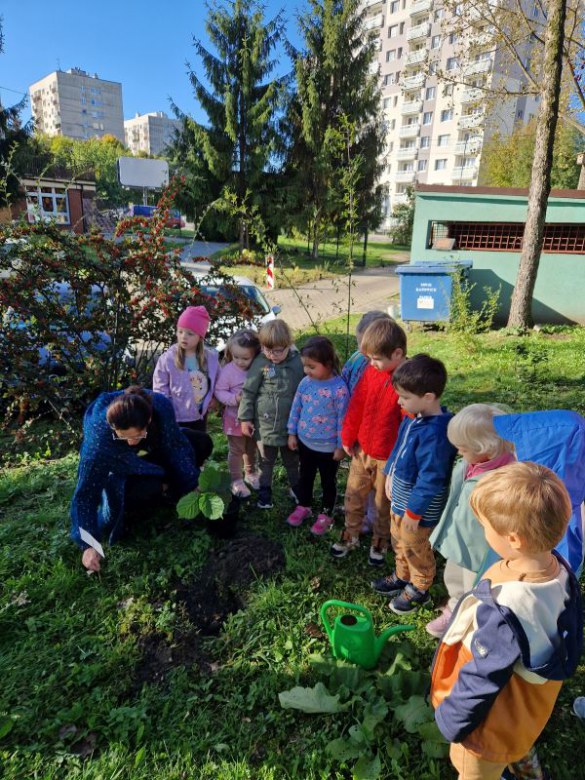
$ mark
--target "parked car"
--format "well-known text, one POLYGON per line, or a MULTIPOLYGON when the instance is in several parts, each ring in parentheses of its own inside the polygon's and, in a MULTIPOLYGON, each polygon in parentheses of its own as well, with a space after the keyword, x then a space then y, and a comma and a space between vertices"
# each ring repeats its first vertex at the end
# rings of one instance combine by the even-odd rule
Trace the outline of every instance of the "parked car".
MULTIPOLYGON (((153 218, 157 210, 156 206, 136 204, 132 206, 130 212, 130 216, 140 216, 148 218, 153 218)), ((185 226, 185 222, 182 218, 179 210, 175 209, 171 209, 165 222, 165 226, 171 228, 181 228, 185 226)))
MULTIPOLYGON (((270 306, 259 287, 246 277, 238 276, 232 276, 233 280, 243 294, 249 299, 251 306, 258 313, 243 326, 257 329, 264 323, 275 319, 281 311, 281 306, 270 306)), ((208 340, 220 353, 224 351, 229 334, 239 328, 235 317, 222 317, 213 322, 208 340)), ((229 299, 232 293, 223 280, 219 280, 215 283, 206 276, 206 281, 200 288, 203 293, 212 297, 223 296, 229 299)))

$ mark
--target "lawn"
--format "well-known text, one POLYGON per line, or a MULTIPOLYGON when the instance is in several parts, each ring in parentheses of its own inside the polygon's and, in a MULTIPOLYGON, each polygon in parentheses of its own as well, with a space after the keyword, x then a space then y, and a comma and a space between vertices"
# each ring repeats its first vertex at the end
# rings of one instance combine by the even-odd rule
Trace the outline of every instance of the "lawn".
MULTIPOLYGON (((377 572, 367 565, 366 545, 343 561, 330 560, 328 540, 312 538, 306 528, 291 530, 282 521, 291 508, 281 471, 277 473, 276 508, 266 513, 246 505, 235 539, 219 540, 198 523, 177 520, 172 511, 161 512, 152 524, 134 531, 126 542, 109 550, 102 575, 89 577, 81 570, 78 550, 68 541, 68 503, 75 484, 76 454, 54 460, 31 458, 24 466, 5 467, 0 483, 0 773, 4 778, 175 780, 186 778, 222 780, 328 780, 378 776, 400 780, 448 780, 454 776, 430 722, 432 716, 423 699, 435 642, 422 628, 433 613, 428 608, 410 620, 417 628, 390 641, 373 673, 334 663, 318 620, 320 605, 330 597, 355 602, 372 609, 377 632, 398 620, 370 590, 369 581, 377 572), (329 710, 326 715, 281 708, 279 694, 297 686, 313 690, 296 692, 306 707, 329 710)), ((496 332, 470 340, 439 332, 419 330, 409 333, 409 352, 428 351, 445 361, 451 376, 445 400, 453 410, 478 399, 506 403, 514 410, 569 408, 585 413, 585 329, 556 328, 519 338, 496 332)), ((571 714, 571 699, 585 690, 584 666, 565 687, 539 746, 542 758, 554 771, 555 780, 579 780, 585 773, 574 761, 585 736, 585 725, 571 714)), ((226 449, 217 417, 212 420, 217 462, 225 461, 226 449)), ((433 586, 434 601, 441 602, 442 586, 433 586)), ((338 335, 340 323, 329 323, 329 331, 338 335)), ((343 335, 333 336, 343 352, 343 335)))

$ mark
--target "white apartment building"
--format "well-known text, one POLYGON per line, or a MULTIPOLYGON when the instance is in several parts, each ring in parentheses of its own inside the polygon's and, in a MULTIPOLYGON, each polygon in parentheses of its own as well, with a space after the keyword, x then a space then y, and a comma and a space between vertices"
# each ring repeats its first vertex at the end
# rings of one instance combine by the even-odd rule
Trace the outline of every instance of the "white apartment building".
POLYGON ((170 118, 163 112, 152 112, 142 115, 136 114, 135 118, 124 121, 125 141, 126 145, 133 154, 143 151, 151 155, 161 155, 174 139, 176 131, 181 129, 181 121, 170 118))
POLYGON ((459 40, 440 0, 363 0, 368 13, 367 30, 379 30, 379 56, 377 67, 382 82, 384 115, 387 133, 386 164, 382 179, 387 188, 384 227, 390 227, 393 206, 405 201, 407 188, 417 183, 472 186, 477 185, 480 171, 482 145, 492 132, 510 133, 517 121, 527 121, 537 112, 534 98, 524 96, 507 98, 485 110, 487 87, 503 83, 516 90, 521 83, 519 74, 505 65, 494 44, 493 35, 482 31, 480 21, 474 34, 459 40))
POLYGON ((61 135, 77 139, 86 139, 111 134, 124 143, 124 127, 121 83, 100 79, 97 74, 91 75, 79 68, 72 68, 66 71, 58 70, 31 85, 29 89, 32 114, 36 129, 51 136, 61 135))

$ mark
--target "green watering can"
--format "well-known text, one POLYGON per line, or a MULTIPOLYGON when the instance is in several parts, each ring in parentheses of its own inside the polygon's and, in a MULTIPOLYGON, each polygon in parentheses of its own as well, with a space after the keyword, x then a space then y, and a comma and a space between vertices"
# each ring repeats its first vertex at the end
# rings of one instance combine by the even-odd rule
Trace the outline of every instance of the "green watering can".
POLYGON ((368 609, 358 605, 337 600, 329 600, 322 605, 320 615, 330 641, 334 657, 354 663, 366 669, 373 669, 376 665, 387 640, 396 633, 414 630, 415 626, 409 625, 398 625, 384 630, 379 637, 375 635, 372 617, 368 609), (343 614, 338 614, 332 625, 327 613, 333 607, 343 610, 343 614), (359 614, 349 614, 350 610, 359 614))

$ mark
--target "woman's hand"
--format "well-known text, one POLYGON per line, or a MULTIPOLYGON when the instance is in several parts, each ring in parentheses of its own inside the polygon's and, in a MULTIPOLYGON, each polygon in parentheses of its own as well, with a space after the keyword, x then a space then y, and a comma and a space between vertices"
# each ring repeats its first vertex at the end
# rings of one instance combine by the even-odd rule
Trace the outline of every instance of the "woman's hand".
POLYGON ((90 547, 85 550, 82 555, 82 563, 85 568, 90 572, 99 572, 101 569, 101 557, 98 552, 94 549, 90 547))
POLYGON ((296 435, 292 434, 291 433, 288 437, 288 448, 293 451, 299 450, 298 449, 298 439, 296 435))
POLYGON ((341 461, 345 456, 346 455, 345 451, 343 447, 339 447, 341 448, 336 448, 333 453, 333 460, 337 461, 341 461))

